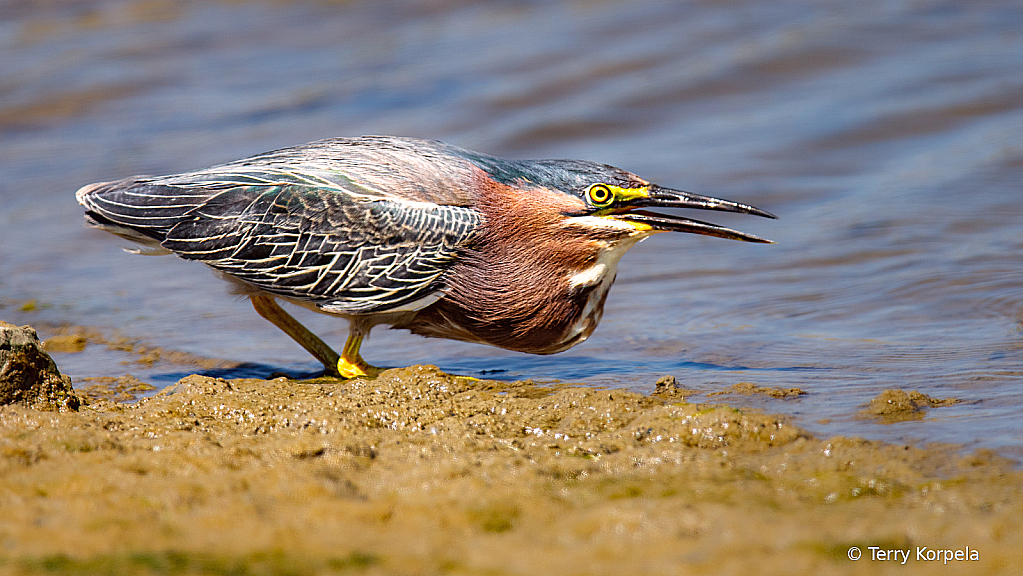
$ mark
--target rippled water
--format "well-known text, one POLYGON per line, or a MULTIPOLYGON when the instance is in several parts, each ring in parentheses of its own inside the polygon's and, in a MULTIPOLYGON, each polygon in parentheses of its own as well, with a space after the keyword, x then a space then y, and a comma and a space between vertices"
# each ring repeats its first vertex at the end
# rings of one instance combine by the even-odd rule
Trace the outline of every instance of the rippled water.
MULTIPOLYGON (((428 137, 503 156, 581 158, 614 164, 666 185, 749 203, 781 215, 778 221, 712 214, 709 219, 778 241, 770 247, 681 235, 659 235, 637 246, 624 259, 601 326, 589 341, 561 355, 538 357, 378 329, 363 349, 368 361, 385 366, 427 361, 454 372, 512 378, 560 379, 650 391, 657 376, 672 373, 685 385, 710 392, 743 381, 809 391, 796 402, 753 398, 727 400, 793 414, 810 430, 900 441, 950 441, 1023 455, 1023 122, 1023 13, 1016 2, 565 2, 251 2, 91 1, 56 3, 29 0, 0 6, 0 317, 16 323, 90 325, 172 349, 249 363, 229 375, 316 370, 318 365, 198 264, 123 253, 120 239, 85 228, 72 192, 85 183, 138 174, 184 171, 322 137, 376 133, 428 137), (931 411, 925 420, 887 425, 854 419, 858 407, 886 388, 912 389, 965 402, 931 411), (37 310, 20 309, 31 298, 37 310)), ((171 363, 135 364, 132 356, 97 345, 55 358, 75 378, 131 373, 162 386, 195 368, 171 363)), ((345 336, 343 321, 296 311, 312 329, 339 346, 345 336)))

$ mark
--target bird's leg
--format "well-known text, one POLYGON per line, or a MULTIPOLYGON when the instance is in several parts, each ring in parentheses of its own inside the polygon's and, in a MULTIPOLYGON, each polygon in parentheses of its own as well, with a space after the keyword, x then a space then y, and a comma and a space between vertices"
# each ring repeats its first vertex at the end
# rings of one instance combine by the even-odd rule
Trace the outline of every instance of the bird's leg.
POLYGON ((353 321, 342 354, 338 355, 330 346, 310 331, 278 305, 272 296, 260 295, 251 295, 250 299, 256 312, 282 330, 324 365, 326 372, 331 375, 337 375, 348 379, 361 376, 376 377, 382 369, 369 365, 360 357, 359 350, 366 330, 353 321))
POLYGON ((368 364, 361 357, 359 351, 367 330, 353 319, 350 323, 349 334, 340 358, 337 362, 336 369, 339 374, 346 378, 352 378, 360 376, 367 376, 374 377, 380 374, 381 369, 368 364))
MULTIPOLYGON (((333 375, 339 374, 343 359, 331 347, 305 327, 279 306, 272 296, 258 295, 251 295, 250 299, 256 312, 282 330, 324 365, 327 373, 333 375)), ((348 378, 353 377, 340 372, 340 375, 348 378)), ((358 348, 356 344, 356 358, 358 348)))

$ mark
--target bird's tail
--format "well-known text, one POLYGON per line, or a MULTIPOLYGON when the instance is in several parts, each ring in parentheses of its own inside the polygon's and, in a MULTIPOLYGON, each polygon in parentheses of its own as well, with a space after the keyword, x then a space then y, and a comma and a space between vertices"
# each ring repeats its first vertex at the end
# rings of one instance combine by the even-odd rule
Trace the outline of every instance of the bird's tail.
POLYGON ((135 177, 117 181, 95 183, 81 187, 75 194, 76 199, 86 210, 85 218, 90 225, 125 238, 144 247, 140 249, 127 249, 131 252, 150 254, 164 254, 171 253, 160 246, 170 228, 182 219, 189 206, 182 205, 165 189, 149 185, 150 179, 143 177, 135 177))

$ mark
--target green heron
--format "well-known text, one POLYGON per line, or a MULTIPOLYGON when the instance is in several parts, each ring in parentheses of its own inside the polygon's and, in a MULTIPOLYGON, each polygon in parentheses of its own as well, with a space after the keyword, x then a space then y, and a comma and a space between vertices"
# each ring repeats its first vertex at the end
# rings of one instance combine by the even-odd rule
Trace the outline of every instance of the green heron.
POLYGON ((276 325, 325 365, 327 372, 348 378, 378 373, 360 357, 360 344, 374 325, 385 324, 421 335, 483 343, 521 352, 548 354, 563 351, 585 340, 597 326, 621 256, 634 244, 659 231, 685 232, 753 242, 770 241, 702 221, 648 211, 641 208, 697 208, 775 217, 751 206, 658 186, 616 167, 578 160, 506 160, 437 142, 408 138, 371 136, 329 139, 270 152, 197 171, 161 177, 142 176, 84 186, 75 194, 91 224, 146 246, 136 252, 170 254, 205 263, 239 288, 260 315, 276 325), (281 308, 275 298, 349 320, 349 336, 340 355, 281 308))

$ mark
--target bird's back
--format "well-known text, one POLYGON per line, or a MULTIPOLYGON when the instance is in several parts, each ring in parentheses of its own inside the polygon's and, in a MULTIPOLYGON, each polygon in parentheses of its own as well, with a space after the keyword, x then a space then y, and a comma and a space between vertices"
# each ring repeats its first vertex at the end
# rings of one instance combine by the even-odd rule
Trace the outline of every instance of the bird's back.
POLYGON ((366 137, 328 140, 272 152, 202 170, 163 177, 136 177, 82 187, 76 195, 92 223, 150 248, 201 261, 262 291, 310 302, 330 313, 382 312, 417 305, 442 288, 441 278, 460 246, 473 237, 482 216, 470 207, 465 180, 471 170, 441 143, 399 138, 366 137), (418 164, 433 161, 444 168, 425 170, 418 164), (434 182, 415 177, 418 172, 430 174, 434 182))

